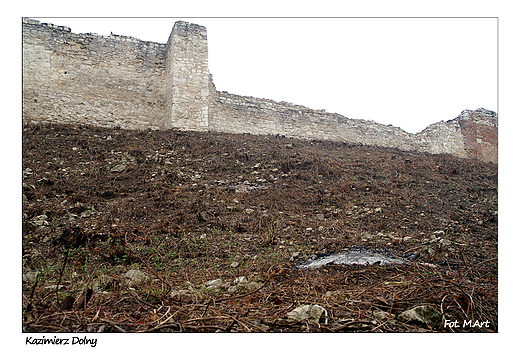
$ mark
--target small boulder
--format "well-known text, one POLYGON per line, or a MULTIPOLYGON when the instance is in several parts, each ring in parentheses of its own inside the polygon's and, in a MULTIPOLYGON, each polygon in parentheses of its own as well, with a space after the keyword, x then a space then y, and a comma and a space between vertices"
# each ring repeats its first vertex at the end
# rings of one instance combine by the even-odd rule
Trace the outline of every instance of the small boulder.
POLYGON ((40 273, 39 271, 35 271, 25 270, 24 268, 24 272, 22 275, 22 281, 25 282, 34 282, 40 273))
POLYGON ((368 232, 362 232, 360 235, 360 240, 364 242, 369 241, 370 241, 376 236, 374 235, 373 235, 368 232))
POLYGON ((253 281, 243 284, 241 285, 247 288, 247 289, 253 291, 251 290, 256 290, 260 288, 263 284, 259 282, 253 281))
POLYGON ((134 288, 143 284, 147 283, 150 279, 146 274, 138 270, 132 269, 131 268, 123 277, 123 279, 126 285, 130 287, 134 287, 134 288))
POLYGON ((423 305, 421 306, 417 306, 411 309, 405 311, 398 315, 397 319, 405 323, 422 323, 426 325, 430 328, 439 328, 442 321, 442 315, 438 312, 432 307, 427 305, 423 305))
POLYGON ((173 290, 170 294, 171 298, 174 298, 181 299, 185 297, 189 299, 196 300, 200 299, 204 296, 203 295, 200 291, 195 288, 193 284, 189 282, 185 282, 178 290, 173 290))
POLYGON ((96 212, 94 208, 90 209, 88 209, 82 212, 80 215, 81 218, 88 218, 94 215, 96 215, 96 212))
POLYGON ((48 218, 47 215, 38 215, 40 216, 35 216, 30 222, 32 225, 37 226, 49 226, 48 218))
POLYGON ((391 313, 379 310, 377 310, 372 313, 374 317, 375 318, 382 321, 389 319, 393 319, 393 315, 391 313))
POLYGON ((318 323, 325 310, 324 308, 318 305, 312 304, 307 305, 302 305, 287 313, 288 319, 293 321, 298 322, 308 321, 318 323))
POLYGON ((246 276, 241 276, 237 278, 232 282, 235 284, 243 284, 247 283, 248 280, 247 280, 246 276))
POLYGON ((127 166, 124 164, 120 164, 115 166, 109 170, 114 173, 119 173, 124 171, 125 169, 126 171, 127 166))
POLYGON ((205 285, 207 288, 211 288, 216 289, 223 287, 223 281, 220 279, 214 279, 216 280, 211 280, 205 283, 205 285))

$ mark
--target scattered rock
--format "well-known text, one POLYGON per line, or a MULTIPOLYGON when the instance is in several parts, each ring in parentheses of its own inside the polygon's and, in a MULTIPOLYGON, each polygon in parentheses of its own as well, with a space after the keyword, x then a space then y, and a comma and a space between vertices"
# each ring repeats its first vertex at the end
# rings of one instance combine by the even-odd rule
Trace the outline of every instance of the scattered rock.
POLYGON ((25 270, 24 268, 24 274, 23 272, 22 278, 23 282, 34 282, 40 273, 39 271, 33 271, 25 270))
POLYGON ((49 226, 49 222, 46 220, 48 219, 47 215, 38 215, 40 216, 35 216, 30 222, 32 225, 37 226, 49 226))
POLYGON ((411 309, 405 311, 398 315, 397 319, 405 323, 422 323, 426 325, 430 328, 437 328, 440 326, 442 319, 442 315, 436 311, 433 307, 426 305, 418 306, 411 309))
POLYGON ((293 252, 291 255, 290 261, 293 261, 299 257, 300 253, 301 252, 293 252))
POLYGON ((35 248, 33 248, 29 250, 28 253, 27 253, 23 255, 24 259, 26 257, 35 258, 41 256, 41 253, 35 248))
POLYGON ((233 262, 229 265, 233 268, 235 268, 239 266, 239 263, 235 261, 233 262))
POLYGON ((241 276, 237 278, 232 282, 235 284, 242 284, 247 283, 248 280, 247 280, 246 276, 241 276))
POLYGON ((234 279, 232 283, 226 283, 226 286, 229 293, 233 293, 237 291, 241 288, 244 288, 250 291, 256 290, 262 286, 262 283, 256 281, 261 281, 262 279, 259 275, 248 278, 245 276, 241 276, 235 279, 234 279))
POLYGON ((252 281, 244 284, 242 286, 246 287, 247 289, 252 291, 253 290, 259 289, 262 285, 262 283, 256 281, 252 281))
POLYGON ((109 171, 116 173, 119 173, 124 171, 125 169, 126 171, 127 165, 124 164, 120 164, 115 166, 109 171))
POLYGON ((187 281, 183 284, 179 290, 173 290, 170 294, 171 298, 181 298, 184 296, 188 297, 192 299, 201 299, 203 296, 203 294, 193 286, 193 284, 187 281))
POLYGON ((346 295, 342 290, 335 290, 333 291, 328 291, 324 294, 323 295, 324 298, 341 302, 344 302, 346 295))
POLYGON ((375 236, 376 235, 373 235, 368 232, 362 232, 360 235, 360 240, 364 242, 372 240, 375 236))
MULTIPOLYGON (((265 185, 261 185, 257 183, 250 183, 249 181, 245 181, 243 182, 234 184, 230 184, 229 187, 230 189, 234 189, 236 193, 245 193, 250 192, 254 190, 263 190, 268 188, 269 187, 265 185)), ((259 178, 261 179, 257 179, 258 182, 267 182, 265 181, 267 180, 259 178)))
POLYGON ((198 217, 199 219, 199 221, 203 221, 207 222, 211 220, 211 218, 207 212, 205 211, 201 211, 203 212, 200 212, 198 217))
POLYGON ((307 305, 302 305, 296 308, 287 314, 288 319, 293 321, 300 322, 308 321, 318 323, 325 310, 324 308, 318 305, 312 304, 307 305))
POLYGON ((394 318, 392 314, 384 311, 378 310, 374 311, 372 312, 374 313, 372 313, 374 317, 375 318, 379 320, 393 319, 394 318))
POLYGON ((64 285, 48 285, 43 287, 45 288, 43 289, 50 290, 59 290, 63 289, 64 285))
POLYGON ((205 285, 207 288, 211 288, 216 289, 223 287, 223 281, 220 279, 214 279, 216 280, 211 280, 205 283, 205 285))
POLYGON ((94 208, 90 209, 88 209, 82 212, 80 215, 81 218, 88 218, 92 216, 92 215, 96 215, 96 212, 94 208))
POLYGON ((381 240, 399 241, 400 239, 400 237, 396 236, 392 233, 390 233, 380 232, 376 234, 376 238, 377 237, 381 240))
POLYGON ((88 209, 87 204, 79 202, 76 202, 73 206, 71 210, 73 212, 76 214, 79 214, 87 210, 88 209))
POLYGON ((255 211, 253 209, 249 208, 245 210, 246 214, 250 215, 255 211))
POLYGON ((325 218, 324 214, 317 214, 316 216, 316 220, 321 221, 323 221, 325 218))
POLYGON ((150 278, 144 273, 138 270, 132 269, 131 268, 123 277, 123 279, 126 285, 130 287, 136 287, 146 283, 150 281, 150 278))

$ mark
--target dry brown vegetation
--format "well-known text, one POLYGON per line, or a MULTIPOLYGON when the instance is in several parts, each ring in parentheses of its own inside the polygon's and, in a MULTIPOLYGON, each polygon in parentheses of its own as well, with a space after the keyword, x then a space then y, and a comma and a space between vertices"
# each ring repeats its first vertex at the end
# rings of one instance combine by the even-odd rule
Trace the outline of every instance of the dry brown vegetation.
POLYGON ((489 327, 463 331, 498 332, 497 257, 497 165, 448 156, 404 152, 399 150, 329 142, 292 140, 278 137, 171 131, 137 131, 43 124, 23 128, 23 332, 268 332, 307 331, 339 332, 356 331, 392 332, 413 331, 461 331, 398 321, 396 314, 418 305, 430 304, 447 319, 489 321, 489 327), (312 270, 298 269, 299 260, 353 246, 389 250, 398 256, 413 252, 420 256, 406 265, 382 266, 328 266, 312 270), (287 320, 287 313, 303 303, 323 306, 327 311, 318 324, 287 320), (146 273, 150 280, 130 289, 122 278, 130 268, 146 273), (220 278, 225 286, 210 288, 204 283, 220 278), (245 275, 250 285, 233 285, 234 279, 245 275))

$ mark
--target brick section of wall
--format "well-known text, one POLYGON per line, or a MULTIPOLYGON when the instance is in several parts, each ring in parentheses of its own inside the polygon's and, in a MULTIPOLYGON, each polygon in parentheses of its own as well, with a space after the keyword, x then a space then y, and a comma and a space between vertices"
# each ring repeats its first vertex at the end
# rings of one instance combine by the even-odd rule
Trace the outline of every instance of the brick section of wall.
POLYGON ((481 108, 473 111, 469 110, 465 110, 460 114, 458 118, 464 140, 465 147, 468 155, 483 161, 498 163, 498 118, 495 112, 481 108))

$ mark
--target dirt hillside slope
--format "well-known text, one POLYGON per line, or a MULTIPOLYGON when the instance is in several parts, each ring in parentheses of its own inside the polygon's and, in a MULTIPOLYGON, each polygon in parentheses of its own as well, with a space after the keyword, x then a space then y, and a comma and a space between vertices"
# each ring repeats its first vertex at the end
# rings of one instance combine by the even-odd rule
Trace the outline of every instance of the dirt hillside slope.
POLYGON ((497 257, 498 227, 497 165, 443 155, 420 154, 367 146, 260 136, 170 131, 136 131, 55 125, 23 126, 23 331, 28 332, 171 332, 384 331, 413 331, 498 332, 497 257), (353 247, 390 252, 407 261, 400 265, 329 265, 315 269, 299 269, 299 261, 353 247), (430 306, 446 320, 488 322, 462 328, 403 320, 399 315, 413 307, 430 306), (289 319, 292 309, 312 303, 326 309, 318 321, 289 319), (143 280, 128 277, 137 272, 143 280))

